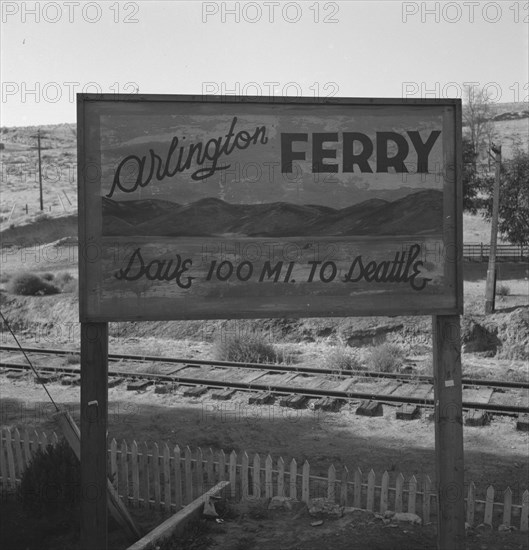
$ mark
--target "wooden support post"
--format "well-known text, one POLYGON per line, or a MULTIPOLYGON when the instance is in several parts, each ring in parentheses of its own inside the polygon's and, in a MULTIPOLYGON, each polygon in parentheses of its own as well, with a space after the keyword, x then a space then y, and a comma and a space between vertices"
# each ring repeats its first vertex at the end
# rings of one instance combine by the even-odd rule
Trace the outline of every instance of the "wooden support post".
POLYGON ((442 315, 433 317, 433 352, 434 374, 436 476, 438 501, 438 525, 437 542, 439 550, 463 550, 465 545, 464 465, 463 452, 463 433, 461 367, 460 315, 442 315))
POLYGON ((493 204, 491 224, 491 237, 487 275, 486 282, 486 291, 485 314, 493 313, 495 309, 496 283, 496 258, 499 209, 500 188, 501 168, 501 146, 497 147, 493 145, 492 150, 495 155, 495 180, 493 190, 493 204))
POLYGON ((108 323, 81 323, 81 486, 82 490, 81 509, 81 550, 107 550, 107 432, 108 392, 107 387, 108 365, 108 323))

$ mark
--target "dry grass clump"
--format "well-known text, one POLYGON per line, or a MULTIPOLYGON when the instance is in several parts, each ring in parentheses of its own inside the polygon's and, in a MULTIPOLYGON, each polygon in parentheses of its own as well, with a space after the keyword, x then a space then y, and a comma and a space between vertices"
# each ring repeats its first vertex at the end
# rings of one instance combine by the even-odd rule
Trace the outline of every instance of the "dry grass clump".
POLYGON ((354 351, 344 346, 338 346, 325 356, 324 366, 330 370, 360 370, 364 368, 361 362, 354 352, 354 351))
POLYGON ((268 342, 264 335, 255 332, 248 332, 241 334, 226 334, 222 335, 215 340, 214 348, 214 352, 216 360, 255 363, 274 363, 280 361, 281 358, 276 351, 273 345, 268 342))
POLYGON ((509 286, 502 284, 497 287, 496 294, 502 298, 507 296, 511 294, 511 290, 509 286))
POLYGON ((60 290, 56 285, 33 273, 27 272, 21 272, 13 276, 8 283, 8 290, 11 294, 30 296, 38 296, 56 294, 60 292, 60 290))
POLYGON ((384 373, 398 372, 404 362, 405 356, 403 349, 395 344, 385 343, 373 348, 370 353, 368 359, 368 364, 371 369, 378 372, 386 372, 384 373))

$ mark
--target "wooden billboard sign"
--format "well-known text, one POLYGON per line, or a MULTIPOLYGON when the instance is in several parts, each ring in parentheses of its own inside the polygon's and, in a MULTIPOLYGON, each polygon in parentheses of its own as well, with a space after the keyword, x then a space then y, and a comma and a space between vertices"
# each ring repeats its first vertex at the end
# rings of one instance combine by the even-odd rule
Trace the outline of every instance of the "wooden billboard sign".
POLYGON ((285 98, 254 99, 211 96, 148 96, 79 95, 81 275, 84 282, 80 290, 81 320, 97 322, 103 321, 420 314, 454 314, 462 312, 459 254, 461 241, 459 199, 456 172, 458 121, 458 100, 388 100, 285 98))
MULTIPOLYGON (((464 495, 460 323, 463 304, 462 281, 461 100, 433 100, 316 98, 258 98, 211 96, 126 96, 78 94, 79 280, 81 335, 81 482, 104 496, 107 484, 106 444, 107 412, 108 321, 387 315, 432 315, 435 416, 436 479, 438 499, 438 548, 464 549, 464 495)), ((82 500, 81 540, 83 549, 107 548, 105 497, 82 500)))

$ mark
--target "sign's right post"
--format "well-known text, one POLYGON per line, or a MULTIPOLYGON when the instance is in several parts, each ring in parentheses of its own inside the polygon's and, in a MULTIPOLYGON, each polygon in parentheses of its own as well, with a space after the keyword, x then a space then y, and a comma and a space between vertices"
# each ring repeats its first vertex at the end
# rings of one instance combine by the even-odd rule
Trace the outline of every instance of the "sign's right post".
POLYGON ((463 426, 462 403, 461 364, 460 315, 435 315, 432 321, 434 381, 436 481, 438 509, 438 523, 437 544, 439 550, 464 550, 465 546, 464 464, 463 453, 463 426))

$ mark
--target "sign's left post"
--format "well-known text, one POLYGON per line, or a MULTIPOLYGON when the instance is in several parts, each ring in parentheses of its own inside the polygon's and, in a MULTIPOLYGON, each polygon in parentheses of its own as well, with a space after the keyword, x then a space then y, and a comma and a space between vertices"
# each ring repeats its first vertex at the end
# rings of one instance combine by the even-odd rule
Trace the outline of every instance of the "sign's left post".
POLYGON ((108 323, 81 322, 81 472, 81 550, 107 550, 107 426, 108 408, 108 323))

